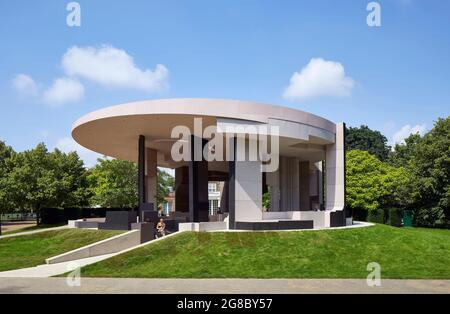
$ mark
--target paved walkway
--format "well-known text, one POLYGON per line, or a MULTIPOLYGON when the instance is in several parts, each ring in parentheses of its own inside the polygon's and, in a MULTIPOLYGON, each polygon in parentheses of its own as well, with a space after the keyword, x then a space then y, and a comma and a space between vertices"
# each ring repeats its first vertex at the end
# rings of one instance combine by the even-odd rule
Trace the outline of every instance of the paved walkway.
POLYGON ((32 227, 36 226, 36 222, 34 221, 17 221, 7 222, 3 221, 1 224, 1 229, 2 233, 4 233, 14 231, 20 229, 26 228, 28 227, 32 227))
POLYGON ((45 264, 34 267, 26 268, 15 270, 0 272, 0 281, 3 278, 43 278, 55 276, 63 274, 73 270, 73 269, 77 267, 81 267, 101 261, 109 258, 115 255, 117 253, 112 253, 114 254, 109 254, 98 256, 81 259, 72 261, 59 263, 55 264, 45 264), (77 265, 74 267, 72 266, 77 265))
POLYGON ((61 293, 92 293, 96 294, 113 293, 129 293, 202 294, 210 293, 217 294, 265 294, 272 293, 277 294, 310 293, 331 294, 338 293, 351 294, 355 293, 372 294, 395 293, 410 293, 414 294, 431 293, 450 294, 450 280, 445 281, 417 280, 382 280, 382 287, 368 287, 365 280, 279 280, 243 279, 110 279, 82 278, 80 287, 69 287, 66 278, 0 278, 0 293, 42 293, 46 294, 61 293))

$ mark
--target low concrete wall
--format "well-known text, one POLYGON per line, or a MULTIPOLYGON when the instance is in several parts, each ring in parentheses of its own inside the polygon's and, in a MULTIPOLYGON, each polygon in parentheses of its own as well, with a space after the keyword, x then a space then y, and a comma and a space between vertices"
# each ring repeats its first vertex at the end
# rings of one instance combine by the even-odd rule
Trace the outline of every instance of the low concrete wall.
POLYGON ((75 260, 85 258, 97 256, 107 254, 116 253, 131 247, 141 244, 140 230, 133 230, 128 232, 103 240, 69 252, 53 257, 46 259, 46 264, 53 264, 75 260))
POLYGON ((77 219, 79 220, 68 220, 68 228, 77 228, 76 223, 84 220, 80 219, 77 219))
POLYGON ((179 230, 180 232, 185 231, 192 231, 199 232, 210 231, 214 231, 227 230, 227 223, 225 222, 201 222, 199 223, 180 223, 179 226, 179 230))
POLYGON ((313 220, 314 222, 314 228, 317 229, 322 228, 326 228, 330 227, 330 211, 290 211, 286 212, 263 212, 263 220, 300 220, 304 221, 313 220))

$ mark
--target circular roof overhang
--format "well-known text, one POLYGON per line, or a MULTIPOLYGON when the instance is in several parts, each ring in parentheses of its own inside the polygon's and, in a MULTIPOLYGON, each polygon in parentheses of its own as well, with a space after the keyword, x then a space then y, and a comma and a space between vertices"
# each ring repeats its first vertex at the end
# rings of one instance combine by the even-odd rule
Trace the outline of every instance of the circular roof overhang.
POLYGON ((296 125, 301 125, 318 131, 318 134, 325 134, 329 136, 311 136, 308 140, 295 138, 285 134, 280 137, 280 153, 290 155, 302 150, 312 156, 306 159, 320 159, 320 154, 324 154, 319 145, 330 144, 330 135, 334 136, 336 128, 335 124, 318 116, 294 109, 245 101, 213 99, 165 99, 136 102, 109 107, 87 114, 74 123, 72 135, 76 142, 85 147, 98 153, 123 160, 137 161, 138 141, 139 135, 144 135, 146 139, 146 147, 158 150, 158 165, 168 167, 178 166, 171 160, 170 153, 172 145, 175 140, 171 138, 173 128, 181 125, 193 130, 194 124, 194 118, 202 118, 202 128, 213 125, 223 119, 230 121, 242 121, 257 124, 269 124, 274 121, 296 125))

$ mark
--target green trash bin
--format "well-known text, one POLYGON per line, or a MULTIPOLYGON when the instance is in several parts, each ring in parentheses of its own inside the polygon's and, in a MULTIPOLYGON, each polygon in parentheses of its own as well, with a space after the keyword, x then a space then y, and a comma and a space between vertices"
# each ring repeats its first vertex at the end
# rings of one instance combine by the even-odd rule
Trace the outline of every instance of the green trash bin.
POLYGON ((403 213, 403 226, 406 227, 412 227, 413 225, 413 211, 409 210, 405 210, 403 213))

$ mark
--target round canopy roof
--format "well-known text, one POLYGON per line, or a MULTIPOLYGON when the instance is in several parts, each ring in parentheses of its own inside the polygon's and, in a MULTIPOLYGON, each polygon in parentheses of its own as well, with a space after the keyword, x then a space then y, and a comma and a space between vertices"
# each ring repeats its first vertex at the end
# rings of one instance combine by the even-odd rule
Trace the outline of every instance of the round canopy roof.
MULTIPOLYGON (((335 134, 336 127, 334 123, 312 114, 289 108, 236 100, 206 99, 165 99, 136 102, 109 107, 87 114, 74 123, 72 135, 76 142, 89 149, 102 154, 124 160, 137 161, 138 139, 139 135, 146 135, 146 147, 158 149, 158 165, 172 167, 176 166, 170 163, 170 150, 174 140, 170 138, 172 130, 175 126, 183 125, 193 129, 193 117, 203 117, 203 127, 217 124, 218 119, 227 119, 267 124, 272 120, 305 125, 329 134, 335 134)), ((291 141, 286 145, 290 146, 308 143, 308 141, 291 141)), ((325 144, 319 141, 315 144, 325 144)))

